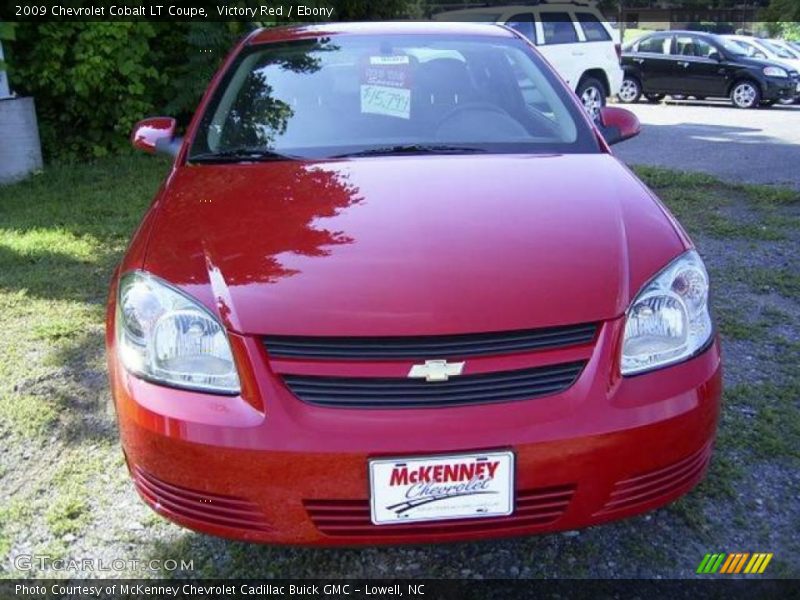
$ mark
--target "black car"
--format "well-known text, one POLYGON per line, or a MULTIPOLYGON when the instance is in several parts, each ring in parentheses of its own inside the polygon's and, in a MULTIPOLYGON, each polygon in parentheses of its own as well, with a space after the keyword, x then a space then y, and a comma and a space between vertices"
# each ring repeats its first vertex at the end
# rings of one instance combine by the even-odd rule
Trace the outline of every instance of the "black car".
POLYGON ((747 57, 743 49, 734 42, 713 34, 688 31, 664 31, 646 35, 625 46, 623 52, 624 80, 618 98, 624 102, 636 102, 643 95, 650 101, 660 101, 666 94, 692 96, 701 100, 707 97, 728 97, 736 108, 751 108, 797 97, 800 92, 798 72, 787 65, 778 62, 747 57))

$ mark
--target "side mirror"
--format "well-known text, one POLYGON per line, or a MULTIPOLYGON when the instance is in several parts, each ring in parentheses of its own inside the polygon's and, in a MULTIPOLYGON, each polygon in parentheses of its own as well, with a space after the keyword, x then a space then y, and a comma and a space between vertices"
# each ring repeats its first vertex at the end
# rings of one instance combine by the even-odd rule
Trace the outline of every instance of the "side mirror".
POLYGON ((175 119, 168 117, 151 117, 138 122, 134 127, 131 134, 131 142, 134 148, 141 150, 150 154, 154 154, 158 152, 175 155, 180 147, 181 139, 175 137, 176 125, 175 119))
POLYGON ((634 137, 640 133, 641 129, 639 120, 635 114, 628 110, 623 108, 605 106, 600 110, 599 125, 600 130, 608 144, 612 145, 634 137))

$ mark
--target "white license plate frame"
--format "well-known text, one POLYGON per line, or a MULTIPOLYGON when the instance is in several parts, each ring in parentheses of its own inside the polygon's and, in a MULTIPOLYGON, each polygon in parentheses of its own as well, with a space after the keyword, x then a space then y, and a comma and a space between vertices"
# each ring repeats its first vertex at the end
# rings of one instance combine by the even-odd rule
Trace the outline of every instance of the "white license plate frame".
POLYGON ((510 516, 514 510, 515 457, 512 451, 485 452, 370 459, 368 465, 371 522, 375 525, 385 525, 510 516))

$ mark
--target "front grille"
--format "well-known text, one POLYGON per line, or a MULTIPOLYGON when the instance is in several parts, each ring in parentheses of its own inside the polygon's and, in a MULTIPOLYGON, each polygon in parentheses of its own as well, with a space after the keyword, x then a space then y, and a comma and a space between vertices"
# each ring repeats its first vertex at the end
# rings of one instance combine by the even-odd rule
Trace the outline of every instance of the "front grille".
POLYGON ((253 503, 242 498, 204 492, 183 487, 165 482, 135 465, 132 470, 133 480, 139 493, 153 504, 157 510, 170 516, 210 525, 246 530, 270 531, 272 527, 268 524, 264 513, 253 503))
POLYGON ((366 337, 326 337, 266 336, 263 341, 270 356, 276 358, 347 360, 432 359, 448 359, 475 356, 484 356, 538 350, 552 349, 588 343, 593 340, 597 329, 597 323, 585 324, 518 331, 434 336, 366 337))
POLYGON ((283 375, 284 382, 299 399, 311 404, 330 407, 377 408, 416 408, 454 406, 520 400, 558 393, 567 389, 576 381, 586 363, 582 361, 528 369, 459 376, 443 382, 433 382, 404 378, 360 378, 294 375, 283 375))
POLYGON ((606 504, 599 514, 613 513, 625 510, 675 494, 699 480, 709 463, 712 448, 710 443, 687 457, 668 466, 617 482, 606 504))
POLYGON ((369 500, 305 500, 304 505, 309 516, 319 532, 329 536, 345 537, 378 536, 409 536, 431 534, 498 532, 549 525, 562 516, 566 511, 575 491, 574 484, 551 487, 517 491, 514 514, 504 517, 490 517, 479 519, 457 519, 445 521, 376 526, 371 522, 369 500))

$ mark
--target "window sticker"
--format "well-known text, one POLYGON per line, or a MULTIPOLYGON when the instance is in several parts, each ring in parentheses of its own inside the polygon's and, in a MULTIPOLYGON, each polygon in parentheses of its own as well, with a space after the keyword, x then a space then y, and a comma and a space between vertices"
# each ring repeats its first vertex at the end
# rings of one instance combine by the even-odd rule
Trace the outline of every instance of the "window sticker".
POLYGON ((374 56, 370 57, 370 65, 409 65, 409 57, 406 55, 397 55, 395 56, 374 56))
POLYGON ((360 108, 362 113, 375 114, 405 119, 410 119, 411 98, 410 79, 410 62, 408 56, 400 55, 396 56, 371 56, 362 69, 360 90, 361 98, 360 108))

